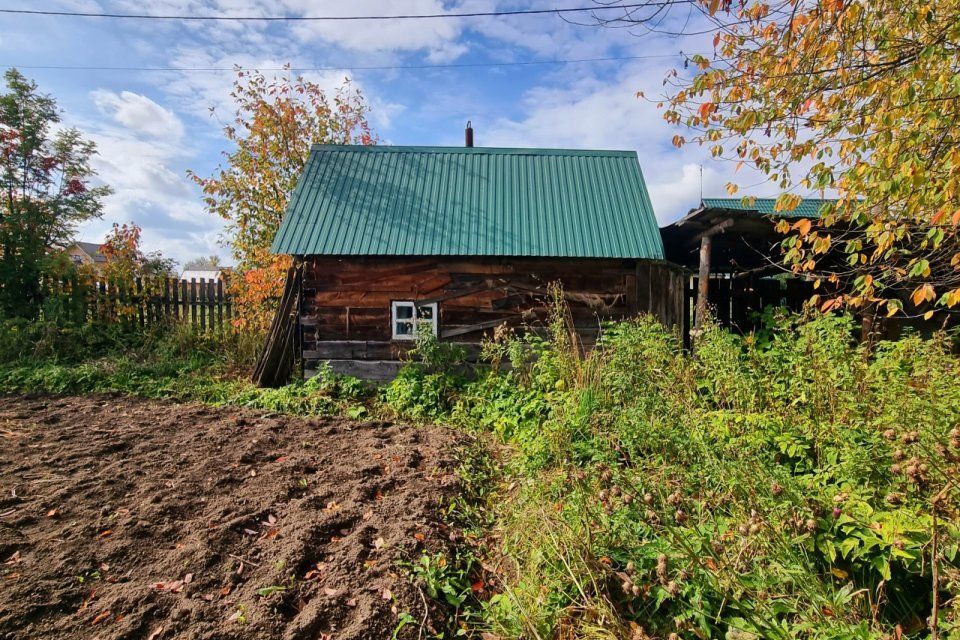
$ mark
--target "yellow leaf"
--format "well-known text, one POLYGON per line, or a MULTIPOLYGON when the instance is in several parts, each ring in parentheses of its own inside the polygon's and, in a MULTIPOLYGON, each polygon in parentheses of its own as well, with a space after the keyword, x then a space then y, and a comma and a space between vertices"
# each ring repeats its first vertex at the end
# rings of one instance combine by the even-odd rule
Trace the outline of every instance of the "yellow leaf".
POLYGON ((837 578, 842 580, 849 578, 849 573, 846 571, 836 567, 831 568, 831 573, 837 578))

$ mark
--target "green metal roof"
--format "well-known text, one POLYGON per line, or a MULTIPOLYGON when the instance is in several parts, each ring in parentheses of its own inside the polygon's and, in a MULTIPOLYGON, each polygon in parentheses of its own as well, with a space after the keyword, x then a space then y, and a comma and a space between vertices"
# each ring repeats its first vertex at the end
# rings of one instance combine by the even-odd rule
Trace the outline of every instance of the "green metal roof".
POLYGON ((701 207, 715 209, 738 210, 763 215, 769 215, 779 217, 802 218, 818 218, 824 205, 835 202, 835 200, 815 199, 803 199, 793 211, 775 211, 776 198, 758 198, 748 199, 746 203, 743 198, 703 198, 701 207))
POLYGON ((296 255, 406 255, 529 256, 663 259, 663 245, 635 152, 534 149, 316 145, 313 149, 272 246, 272 252, 296 255))

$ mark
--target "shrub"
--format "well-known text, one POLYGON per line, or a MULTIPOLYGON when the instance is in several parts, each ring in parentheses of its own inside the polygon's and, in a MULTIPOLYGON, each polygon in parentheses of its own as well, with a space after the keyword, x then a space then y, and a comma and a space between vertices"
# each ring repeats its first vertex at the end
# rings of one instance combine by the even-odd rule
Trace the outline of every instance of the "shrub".
POLYGON ((684 352, 678 340, 651 318, 608 325, 594 351, 581 355, 557 313, 548 342, 510 337, 485 349, 496 368, 475 381, 456 386, 416 368, 408 370, 386 391, 385 400, 406 412, 446 420, 493 434, 514 453, 503 467, 505 489, 488 504, 495 522, 488 566, 500 566, 498 593, 485 605, 486 625, 502 637, 648 637, 880 638, 923 631, 935 595, 941 604, 939 625, 944 634, 960 631, 960 574, 957 479, 960 475, 960 361, 946 339, 909 337, 868 350, 854 342, 852 320, 841 316, 779 317, 758 339, 709 328, 693 354, 684 352), (930 568, 935 561, 941 576, 935 591, 930 568), (496 369, 509 356, 510 371, 496 369))

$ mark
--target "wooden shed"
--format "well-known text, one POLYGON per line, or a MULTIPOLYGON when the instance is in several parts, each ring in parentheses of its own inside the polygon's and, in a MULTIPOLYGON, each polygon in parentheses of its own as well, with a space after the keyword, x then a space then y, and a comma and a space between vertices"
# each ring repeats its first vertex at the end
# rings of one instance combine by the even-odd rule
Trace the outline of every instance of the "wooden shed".
POLYGON ((374 379, 391 377, 421 331, 430 331, 442 340, 463 343, 474 356, 483 337, 501 325, 534 331, 541 330, 548 311, 548 286, 560 283, 578 332, 587 345, 596 339, 602 322, 650 311, 669 326, 683 324, 683 274, 664 261, 663 245, 635 152, 461 147, 314 146, 274 242, 273 252, 294 255, 299 268, 297 325, 299 352, 307 375, 325 360, 337 371, 374 379))
POLYGON ((804 199, 795 210, 784 212, 776 210, 776 198, 704 198, 699 206, 661 230, 667 259, 694 273, 692 292, 696 299, 693 312, 695 332, 707 308, 721 325, 746 333, 758 327, 760 311, 769 306, 798 310, 813 294, 812 282, 789 274, 783 265, 780 244, 784 236, 775 229, 779 220, 817 219, 828 201, 819 199, 804 199))

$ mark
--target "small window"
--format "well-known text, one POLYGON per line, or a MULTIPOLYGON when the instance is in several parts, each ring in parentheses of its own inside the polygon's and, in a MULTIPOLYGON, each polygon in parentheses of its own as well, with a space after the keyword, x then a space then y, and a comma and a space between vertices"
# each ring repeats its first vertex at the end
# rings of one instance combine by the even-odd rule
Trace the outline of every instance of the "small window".
POLYGON ((415 340, 421 331, 429 331, 437 336, 437 303, 419 305, 411 301, 394 301, 392 305, 392 337, 396 340, 415 340))

